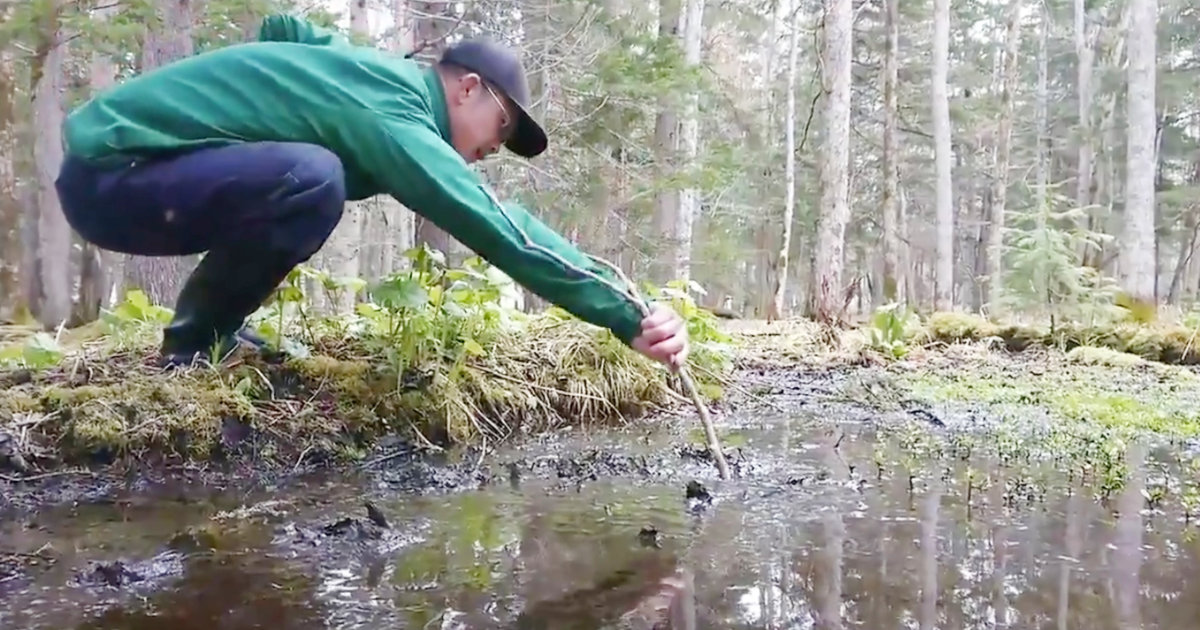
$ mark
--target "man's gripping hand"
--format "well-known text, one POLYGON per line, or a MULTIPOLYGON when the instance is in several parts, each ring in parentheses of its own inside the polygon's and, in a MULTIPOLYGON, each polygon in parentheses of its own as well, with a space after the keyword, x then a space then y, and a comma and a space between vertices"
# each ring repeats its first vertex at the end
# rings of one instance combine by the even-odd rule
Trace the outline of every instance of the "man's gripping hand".
POLYGON ((650 305, 650 315, 641 320, 641 331, 632 343, 632 348, 650 358, 663 363, 676 370, 685 364, 689 349, 687 327, 686 322, 667 305, 656 303, 650 305))

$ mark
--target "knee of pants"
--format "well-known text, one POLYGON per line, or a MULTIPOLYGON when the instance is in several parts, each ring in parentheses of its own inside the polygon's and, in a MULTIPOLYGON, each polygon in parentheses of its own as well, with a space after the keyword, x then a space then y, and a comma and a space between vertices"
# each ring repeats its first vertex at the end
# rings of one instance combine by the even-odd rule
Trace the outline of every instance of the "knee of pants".
POLYGON ((327 239, 341 219, 346 199, 345 173, 340 157, 327 149, 314 145, 300 145, 297 149, 296 162, 290 173, 296 184, 293 200, 298 201, 305 207, 303 237, 298 245, 296 253, 304 261, 316 253, 327 239))

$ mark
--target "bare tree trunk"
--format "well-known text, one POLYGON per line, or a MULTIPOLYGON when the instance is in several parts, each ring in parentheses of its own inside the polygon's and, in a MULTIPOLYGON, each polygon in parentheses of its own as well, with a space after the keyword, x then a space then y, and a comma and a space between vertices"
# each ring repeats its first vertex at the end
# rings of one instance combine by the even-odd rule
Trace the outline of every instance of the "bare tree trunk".
MULTIPOLYGON (((669 95, 663 95, 658 100, 658 108, 654 136, 655 176, 662 187, 656 195, 655 218, 656 232, 661 235, 674 235, 679 221, 681 200, 679 190, 672 185, 662 184, 675 175, 678 167, 677 155, 680 147, 679 131, 680 126, 675 104, 669 95)), ((674 41, 679 37, 684 26, 680 0, 660 0, 659 11, 659 40, 674 41)), ((675 270, 666 252, 655 252, 652 277, 662 283, 672 280, 675 270)))
POLYGON ((1006 27, 1006 42, 1001 100, 1001 106, 993 183, 992 217, 989 231, 988 256, 989 287, 987 301, 989 313, 993 316, 1001 314, 1001 304, 1004 288, 1004 265, 1003 261, 1005 220, 1011 140, 1014 113, 1013 94, 1016 88, 1020 39, 1020 28, 1019 21, 1023 0, 1011 0, 1006 27))
POLYGON ((38 184, 37 205, 39 210, 38 239, 42 296, 37 313, 39 321, 46 326, 55 326, 65 323, 70 316, 72 279, 70 263, 71 245, 71 231, 62 211, 54 184, 63 158, 61 127, 64 116, 63 108, 66 48, 59 16, 63 1, 56 0, 49 9, 42 31, 42 41, 37 54, 34 71, 35 85, 34 94, 35 160, 38 184))
POLYGON ((13 51, 7 48, 0 51, 0 322, 10 321, 16 316, 16 312, 24 301, 20 279, 21 258, 24 253, 21 238, 21 209, 17 198, 16 153, 18 146, 15 114, 16 98, 16 71, 13 51))
POLYGON ((947 84, 950 22, 950 0, 934 0, 933 56, 931 93, 935 142, 936 192, 936 253, 935 308, 944 311, 951 310, 953 306, 954 207, 953 196, 951 129, 950 125, 948 88, 947 84))
MULTIPOLYGON (((157 0, 158 7, 157 12, 158 20, 147 28, 143 50, 141 69, 145 72, 193 54, 194 48, 192 39, 193 23, 193 0, 157 0)), ((141 288, 155 304, 165 304, 176 297, 187 275, 197 260, 196 256, 173 257, 154 257, 126 256, 125 261, 125 285, 141 288)))
MULTIPOLYGON (((1050 13, 1041 5, 1039 12, 1040 19, 1037 86, 1036 90, 1036 191, 1037 219, 1036 230, 1043 235, 1047 229, 1050 209, 1049 190, 1049 147, 1050 137, 1048 115, 1049 92, 1048 88, 1049 62, 1048 40, 1050 13)), ((1050 307, 1049 278, 1038 274, 1034 279, 1035 291, 1046 307, 1050 307)))
MULTIPOLYGON (((112 288, 112 281, 114 274, 112 268, 120 258, 87 242, 81 242, 81 261, 79 294, 72 317, 73 322, 80 324, 92 321, 98 318, 102 308, 106 307, 112 288)), ((92 93, 96 94, 110 88, 115 82, 117 69, 110 53, 104 50, 96 50, 91 52, 90 73, 90 85, 92 93)), ((99 23, 106 23, 117 10, 116 6, 108 6, 94 10, 93 19, 99 23)))
POLYGON ((797 16, 790 25, 788 70, 787 75, 787 99, 785 123, 785 170, 785 200, 783 216, 783 234, 775 268, 775 286, 771 308, 766 319, 771 320, 786 317, 784 302, 789 271, 790 252, 792 237, 792 226, 795 209, 796 186, 795 141, 796 86, 799 21, 797 16))
MULTIPOLYGON (((1092 202, 1091 193, 1093 164, 1094 160, 1092 118, 1092 78, 1095 53, 1094 49, 1095 27, 1089 28, 1087 21, 1089 17, 1085 0, 1074 0, 1075 47, 1078 60, 1077 78, 1078 94, 1078 119, 1079 137, 1076 191, 1076 203, 1079 208, 1089 208, 1092 202)), ((1081 261, 1086 252, 1080 251, 1081 261)))
POLYGON ((851 0, 832 0, 826 4, 823 50, 824 63, 822 67, 825 108, 824 112, 826 132, 822 148, 821 173, 821 213, 813 267, 812 314, 818 321, 829 322, 841 319, 843 296, 842 276, 844 263, 845 229, 850 217, 849 198, 849 150, 853 9, 851 0))
POLYGON ((882 203, 883 225, 883 254, 882 293, 884 302, 892 302, 906 299, 898 276, 900 238, 898 234, 898 194, 899 178, 897 134, 898 106, 897 102, 899 39, 899 0, 885 0, 885 25, 887 44, 884 60, 884 88, 883 190, 882 203))
MULTIPOLYGON (((678 208, 672 229, 667 234, 667 240, 670 244, 667 254, 667 262, 671 278, 687 281, 691 276, 691 255, 693 224, 699 212, 699 190, 690 185, 679 191, 678 208)), ((681 159, 687 170, 695 170, 699 152, 699 87, 690 90, 685 101, 685 109, 681 126, 681 159)), ((698 68, 702 58, 704 0, 686 0, 686 13, 684 17, 684 57, 686 66, 690 69, 698 68)))
POLYGON ((1131 17, 1128 50, 1129 59, 1128 70, 1127 140, 1125 230, 1120 247, 1120 275, 1123 287, 1131 299, 1141 307, 1156 307, 1154 240, 1155 193, 1156 87, 1156 40, 1157 0, 1130 0, 1131 17))

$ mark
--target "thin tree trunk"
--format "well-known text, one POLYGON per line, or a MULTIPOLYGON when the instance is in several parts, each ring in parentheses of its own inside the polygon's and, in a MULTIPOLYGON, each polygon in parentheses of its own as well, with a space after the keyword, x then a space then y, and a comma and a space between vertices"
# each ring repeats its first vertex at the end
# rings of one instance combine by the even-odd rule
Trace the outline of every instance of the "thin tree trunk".
POLYGON ((953 309, 954 257, 954 217, 951 133, 947 79, 948 68, 950 18, 950 0, 934 0, 933 56, 931 93, 935 142, 936 196, 936 252, 935 309, 946 311, 953 309))
MULTIPOLYGON (((1079 137, 1076 191, 1075 195, 1077 207, 1084 209, 1090 208, 1092 201, 1091 193, 1094 156, 1092 120, 1092 78, 1095 53, 1094 48, 1095 28, 1089 28, 1088 21, 1089 16, 1085 0, 1074 0, 1075 45, 1078 62, 1077 77, 1078 99, 1078 121, 1079 137)), ((1085 252, 1080 250, 1080 259, 1084 258, 1085 252)))
POLYGON ((21 239, 21 209, 17 198, 16 153, 18 148, 15 109, 17 95, 14 51, 7 49, 0 50, 0 322, 11 321, 23 302, 20 272, 23 249, 21 239))
POLYGON ((39 61, 35 61, 34 124, 36 130, 35 157, 38 184, 37 203, 39 211, 38 236, 42 297, 37 319, 47 326, 57 326, 66 322, 70 315, 72 278, 70 265, 71 231, 62 211, 54 184, 63 158, 61 127, 64 116, 63 106, 66 51, 59 15, 62 5, 61 0, 56 0, 49 9, 42 31, 42 42, 38 52, 39 61))
MULTIPOLYGON (((665 94, 659 97, 654 136, 655 175, 661 188, 656 195, 655 220, 657 234, 673 237, 679 222, 680 208, 680 192, 674 185, 664 183, 676 175, 678 164, 677 155, 680 147, 679 128, 679 119, 674 99, 665 94)), ((674 41, 678 39, 684 26, 680 0, 660 0, 659 11, 659 40, 674 41)), ((655 252, 653 268, 657 271, 652 275, 656 281, 662 283, 672 280, 675 272, 667 252, 655 252)))
POLYGON ((1156 87, 1156 40, 1157 0, 1130 0, 1131 17, 1128 49, 1127 140, 1125 229, 1120 248, 1120 275, 1123 287, 1131 300, 1141 308, 1156 307, 1154 240, 1155 193, 1156 87))
MULTIPOLYGON (((678 209, 671 231, 667 233, 669 243, 668 264, 671 271, 671 278, 686 281, 691 278, 691 260, 692 236, 694 221, 699 212, 699 192, 693 184, 679 190, 678 209)), ((681 126, 681 160, 687 171, 695 171, 699 152, 699 96, 698 87, 691 90, 685 100, 685 107, 681 126)), ((684 16, 684 58, 686 67, 693 70, 699 67, 702 58, 704 0, 686 0, 686 12, 684 16)))
POLYGON ((813 267, 812 312, 815 319, 824 322, 840 321, 843 313, 843 278, 845 231, 850 216, 849 199, 849 153, 853 8, 851 0, 832 0, 826 4, 824 31, 822 75, 825 108, 824 113, 826 132, 823 143, 820 173, 821 189, 821 213, 813 267))
POLYGON ((898 114, 897 93, 898 83, 899 29, 899 0, 885 0, 885 25, 887 44, 884 60, 884 89, 883 190, 882 206, 883 222, 883 301, 890 302, 905 300, 905 295, 898 277, 900 239, 898 235, 898 191, 899 183, 897 118, 898 114))
POLYGON ((789 56, 787 76, 787 97, 785 131, 785 170, 785 199, 783 217, 783 234, 775 268, 775 288, 768 320, 782 318, 786 316, 784 303, 788 276, 792 235, 792 226, 795 209, 796 186, 795 141, 796 85, 799 24, 794 20, 790 26, 789 43, 789 56))
MULTIPOLYGON (((193 24, 193 11, 192 0, 158 0, 158 20, 147 28, 141 66, 142 72, 146 72, 179 59, 191 56, 194 50, 192 38, 193 24)), ((197 256, 169 257, 155 257, 125 256, 125 285, 142 289, 154 304, 165 304, 176 297, 187 275, 197 260, 197 256)))
MULTIPOLYGON (((112 281, 114 274, 111 268, 120 258, 87 242, 81 242, 81 261, 79 295, 75 305, 72 320, 77 324, 93 321, 99 317, 102 308, 106 307, 112 288, 112 281)), ((91 52, 90 70, 90 87, 93 95, 106 90, 115 83, 117 69, 109 50, 95 50, 91 52)), ((94 10, 93 19, 98 23, 106 23, 117 10, 116 6, 108 6, 94 10)))
POLYGON ((1004 232, 1006 228, 1005 216, 1010 162, 1010 152, 1014 110, 1013 95, 1016 88, 1020 39, 1020 26, 1019 22, 1023 0, 1011 0, 1006 27, 1006 40, 999 126, 996 150, 995 171, 993 179, 992 208, 988 245, 988 262, 989 286, 987 302, 989 312, 992 316, 1001 315, 1004 286, 1004 232))
MULTIPOLYGON (((1049 194, 1049 154, 1048 89, 1049 59, 1048 46, 1050 14, 1043 6, 1039 11, 1040 19, 1037 86, 1036 91, 1036 185, 1037 221, 1036 228, 1039 234, 1045 234, 1047 229, 1050 209, 1049 194)), ((1037 294, 1046 307, 1050 307, 1049 278, 1039 275, 1033 279, 1037 294)))

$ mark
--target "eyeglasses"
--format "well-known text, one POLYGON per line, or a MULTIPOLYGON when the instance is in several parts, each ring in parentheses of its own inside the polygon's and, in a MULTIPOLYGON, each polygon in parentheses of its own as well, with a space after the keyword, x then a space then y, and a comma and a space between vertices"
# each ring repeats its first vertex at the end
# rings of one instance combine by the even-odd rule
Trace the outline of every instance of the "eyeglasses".
POLYGON ((511 129, 511 117, 506 106, 501 98, 496 93, 488 83, 483 82, 484 87, 493 98, 499 107, 504 117, 502 123, 501 129, 505 136, 511 129))

